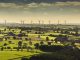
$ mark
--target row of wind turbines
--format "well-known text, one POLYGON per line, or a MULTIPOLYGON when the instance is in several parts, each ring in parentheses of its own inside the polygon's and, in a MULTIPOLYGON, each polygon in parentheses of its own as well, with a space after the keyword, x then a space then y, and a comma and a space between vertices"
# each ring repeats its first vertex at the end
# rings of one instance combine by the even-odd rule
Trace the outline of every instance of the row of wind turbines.
MULTIPOLYGON (((45 24, 44 21, 38 20, 37 23, 35 23, 32 19, 31 22, 29 24, 45 24)), ((26 21, 22 20, 21 19, 20 24, 28 24, 24 22, 26 21)), ((52 21, 50 19, 47 24, 52 24, 52 21)), ((5 26, 8 22, 6 19, 4 22, 5 26)), ((68 24, 67 23, 66 19, 65 21, 64 19, 64 25, 68 24)), ((59 19, 56 24, 61 24, 59 19)))

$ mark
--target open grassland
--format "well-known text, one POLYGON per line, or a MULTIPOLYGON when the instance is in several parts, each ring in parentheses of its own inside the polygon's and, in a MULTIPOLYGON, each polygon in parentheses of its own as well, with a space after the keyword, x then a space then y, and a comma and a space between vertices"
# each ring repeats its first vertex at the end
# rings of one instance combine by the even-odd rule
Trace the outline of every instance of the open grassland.
POLYGON ((33 55, 38 54, 40 53, 29 52, 25 51, 0 51, 0 60, 21 60, 21 58, 26 56, 28 58, 33 55))

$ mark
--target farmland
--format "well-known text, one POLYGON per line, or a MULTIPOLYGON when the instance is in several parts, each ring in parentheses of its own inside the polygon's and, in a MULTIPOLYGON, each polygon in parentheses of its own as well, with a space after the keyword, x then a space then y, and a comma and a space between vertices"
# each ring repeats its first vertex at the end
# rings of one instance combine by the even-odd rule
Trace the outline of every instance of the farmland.
MULTIPOLYGON (((53 53, 58 53, 59 52, 60 53, 60 52, 58 50, 61 49, 61 50, 65 50, 63 49, 64 47, 65 49, 66 52, 66 46, 68 47, 72 47, 70 48, 68 49, 72 49, 71 48, 73 49, 73 48, 76 49, 76 48, 79 49, 80 49, 80 26, 78 25, 44 25, 46 27, 42 27, 43 25, 35 25, 32 27, 28 26, 30 27, 26 27, 26 25, 24 26, 15 26, 17 27, 13 26, 0 26, 0 56, 1 60, 20 60, 24 57, 26 57, 28 59, 33 56, 39 54, 47 53, 51 53, 51 54, 53 53), (46 48, 50 48, 50 50, 48 49, 46 48), (59 48, 58 49, 57 49, 55 48, 59 48), (57 52, 54 51, 57 51, 57 52)), ((72 56, 71 60, 73 58, 72 56)))

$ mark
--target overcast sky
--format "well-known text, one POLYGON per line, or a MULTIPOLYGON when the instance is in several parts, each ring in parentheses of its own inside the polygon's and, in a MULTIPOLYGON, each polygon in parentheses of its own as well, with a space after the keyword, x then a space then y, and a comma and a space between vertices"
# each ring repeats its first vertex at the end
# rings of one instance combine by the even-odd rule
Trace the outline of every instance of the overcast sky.
POLYGON ((31 2, 39 3, 43 3, 41 2, 47 3, 60 2, 64 2, 69 1, 73 2, 74 1, 80 1, 80 0, 0 0, 0 2, 11 3, 33 3, 31 2))
POLYGON ((80 2, 63 2, 49 3, 43 3, 45 2, 37 3, 33 2, 24 4, 20 3, 21 4, 17 3, 13 3, 11 2, 9 3, 1 2, 0 5, 0 23, 3 23, 5 19, 6 21, 7 19, 7 23, 8 22, 14 23, 12 22, 20 23, 21 20, 24 20, 26 24, 27 23, 30 23, 32 19, 33 23, 38 23, 39 19, 40 21, 44 21, 44 23, 48 23, 49 19, 51 22, 52 23, 57 23, 59 19, 60 23, 64 23, 65 19, 67 22, 68 23, 80 23, 80 2))

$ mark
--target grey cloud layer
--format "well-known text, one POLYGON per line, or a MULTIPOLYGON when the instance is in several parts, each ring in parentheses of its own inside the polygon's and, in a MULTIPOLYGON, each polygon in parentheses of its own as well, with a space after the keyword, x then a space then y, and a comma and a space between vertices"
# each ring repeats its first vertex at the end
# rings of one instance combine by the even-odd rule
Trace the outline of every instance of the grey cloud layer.
POLYGON ((33 2, 38 3, 45 2, 43 3, 48 3, 59 2, 63 2, 72 1, 70 2, 74 1, 78 1, 79 3, 80 0, 0 0, 0 2, 9 3, 32 3, 33 2))
POLYGON ((71 6, 75 7, 76 6, 80 6, 80 2, 58 2, 56 3, 38 3, 40 4, 36 3, 25 4, 21 4, 9 3, 0 3, 0 8, 25 8, 23 9, 31 8, 44 7, 48 7, 53 6, 58 7, 71 6))

